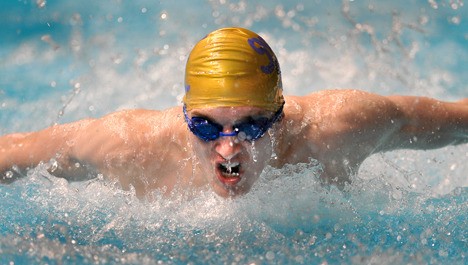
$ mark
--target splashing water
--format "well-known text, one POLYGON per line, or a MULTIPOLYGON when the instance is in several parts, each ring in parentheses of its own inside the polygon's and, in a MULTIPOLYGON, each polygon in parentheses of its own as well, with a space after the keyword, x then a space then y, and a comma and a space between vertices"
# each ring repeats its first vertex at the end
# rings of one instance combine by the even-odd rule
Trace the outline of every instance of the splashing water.
MULTIPOLYGON (((234 25, 248 27, 260 33, 275 51, 281 64, 285 94, 303 95, 324 88, 351 87, 384 94, 398 93, 429 96, 449 100, 467 97, 466 63, 467 59, 466 7, 462 1, 278 1, 208 1, 201 3, 186 1, 86 1, 78 3, 63 1, 3 1, 0 9, 2 25, 0 56, 0 133, 35 130, 54 124, 103 115, 119 109, 132 108, 162 109, 179 104, 183 90, 182 79, 186 57, 195 42, 215 28, 234 25)), ((353 182, 342 191, 320 184, 321 166, 315 161, 279 169, 267 168, 249 194, 233 200, 219 198, 207 189, 172 193, 167 196, 164 191, 154 191, 151 201, 139 201, 132 190, 124 191, 115 184, 105 181, 103 176, 83 182, 68 182, 50 175, 43 164, 28 172, 27 177, 8 185, 0 185, 0 264, 58 263, 73 264, 223 264, 315 264, 319 263, 380 264, 466 264, 468 238, 466 233, 468 205, 467 150, 465 145, 430 151, 400 151, 376 155, 366 160, 353 182)))
POLYGON ((400 198, 395 199, 384 182, 374 180, 369 183, 356 183, 345 194, 333 187, 324 187, 319 184, 318 176, 321 170, 316 161, 310 163, 278 169, 267 169, 252 192, 237 200, 226 200, 217 197, 208 191, 194 191, 198 195, 188 200, 181 194, 166 198, 156 192, 153 202, 138 201, 132 192, 125 192, 110 183, 94 180, 83 183, 68 183, 64 180, 55 178, 39 167, 29 177, 2 189, 1 198, 4 205, 17 209, 2 216, 2 261, 12 260, 19 262, 57 260, 90 264, 118 263, 143 264, 188 262, 213 263, 235 261, 239 263, 302 263, 307 264, 325 261, 332 263, 345 259, 359 263, 378 259, 386 264, 414 261, 420 263, 448 260, 459 261, 466 250, 466 236, 461 229, 467 208, 468 189, 456 189, 450 194, 437 198, 405 191, 400 198))

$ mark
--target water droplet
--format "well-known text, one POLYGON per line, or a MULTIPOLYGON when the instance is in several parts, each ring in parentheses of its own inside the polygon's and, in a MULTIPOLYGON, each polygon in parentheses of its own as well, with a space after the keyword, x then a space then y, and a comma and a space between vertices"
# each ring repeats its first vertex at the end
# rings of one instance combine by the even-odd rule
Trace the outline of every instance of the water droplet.
POLYGON ((439 250, 439 255, 442 257, 447 257, 448 256, 448 252, 444 250, 439 250))
POLYGON ((451 172, 452 171, 456 169, 457 165, 458 164, 452 164, 450 167, 451 172))
POLYGON ((37 0, 36 2, 36 6, 39 8, 44 8, 46 5, 46 1, 44 0, 37 0))
POLYGON ((112 56, 111 59, 112 60, 114 64, 120 64, 123 60, 122 56, 119 54, 112 56))
POLYGON ((57 170, 58 166, 58 162, 54 159, 50 161, 50 169, 49 167, 50 172, 55 172, 53 171, 57 170))
POLYGON ((295 257, 295 261, 298 263, 302 264, 304 262, 304 258, 300 255, 299 255, 295 257))
POLYGON ((242 131, 237 134, 237 138, 239 141, 243 141, 247 139, 247 136, 245 132, 242 131))
POLYGON ((403 196, 402 197, 402 192, 399 190, 394 190, 392 193, 392 195, 393 199, 398 200, 400 200, 403 196))
POLYGON ((252 160, 255 162, 259 161, 258 160, 258 152, 255 147, 255 142, 252 142, 251 145, 252 149, 251 147, 252 160))
POLYGON ((317 237, 316 236, 311 236, 313 237, 309 240, 309 244, 311 245, 314 245, 316 242, 317 237))
POLYGON ((274 259, 275 258, 275 254, 271 251, 268 251, 265 256, 267 260, 271 260, 270 261, 274 259))
POLYGON ((8 179, 11 179, 13 176, 13 172, 12 171, 8 171, 5 173, 5 177, 8 179))
POLYGON ((456 16, 455 16, 453 17, 452 17, 450 21, 454 24, 457 25, 459 25, 461 21, 460 17, 456 16))

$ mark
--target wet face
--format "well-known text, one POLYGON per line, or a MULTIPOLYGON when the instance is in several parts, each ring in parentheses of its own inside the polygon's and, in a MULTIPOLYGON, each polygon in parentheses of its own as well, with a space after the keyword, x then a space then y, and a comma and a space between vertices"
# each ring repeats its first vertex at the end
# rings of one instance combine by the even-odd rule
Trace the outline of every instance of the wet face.
MULTIPOLYGON (((268 163, 271 157, 273 149, 269 133, 267 132, 260 138, 252 142, 245 140, 245 136, 241 132, 236 136, 222 136, 215 140, 211 141, 205 141, 192 134, 190 134, 195 154, 198 158, 197 175, 205 179, 217 194, 224 197, 231 197, 241 195, 247 193, 256 181, 264 168, 268 163)), ((218 124, 223 127, 223 133, 228 134, 233 132, 233 126, 237 125, 243 122, 264 117, 269 118, 273 116, 273 113, 256 107, 220 107, 216 108, 194 109, 188 113, 188 117, 201 117, 218 124)))

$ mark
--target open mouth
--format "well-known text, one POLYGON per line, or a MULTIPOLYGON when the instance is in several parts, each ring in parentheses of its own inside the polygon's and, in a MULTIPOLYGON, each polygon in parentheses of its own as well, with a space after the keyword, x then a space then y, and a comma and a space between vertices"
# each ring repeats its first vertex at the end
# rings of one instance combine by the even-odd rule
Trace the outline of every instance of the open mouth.
POLYGON ((240 167, 241 169, 240 163, 237 162, 233 163, 229 162, 225 162, 223 163, 219 163, 217 167, 219 173, 218 175, 220 180, 225 184, 232 185, 237 184, 240 180, 240 167))

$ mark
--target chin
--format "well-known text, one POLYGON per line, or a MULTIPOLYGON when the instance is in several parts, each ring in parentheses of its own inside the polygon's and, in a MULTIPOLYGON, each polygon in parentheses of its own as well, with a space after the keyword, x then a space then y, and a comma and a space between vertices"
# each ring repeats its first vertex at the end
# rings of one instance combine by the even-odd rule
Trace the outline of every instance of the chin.
POLYGON ((250 191, 253 184, 257 178, 257 175, 252 172, 247 172, 241 167, 235 175, 230 174, 226 174, 218 165, 212 175, 211 184, 213 189, 219 196, 227 198, 228 197, 236 197, 241 196, 246 194, 250 191))
POLYGON ((225 184, 220 181, 215 176, 211 183, 212 188, 215 193, 220 196, 224 198, 233 198, 247 194, 250 190, 251 189, 251 185, 247 183, 243 182, 246 181, 243 179, 238 183, 230 185, 231 184, 225 184))

